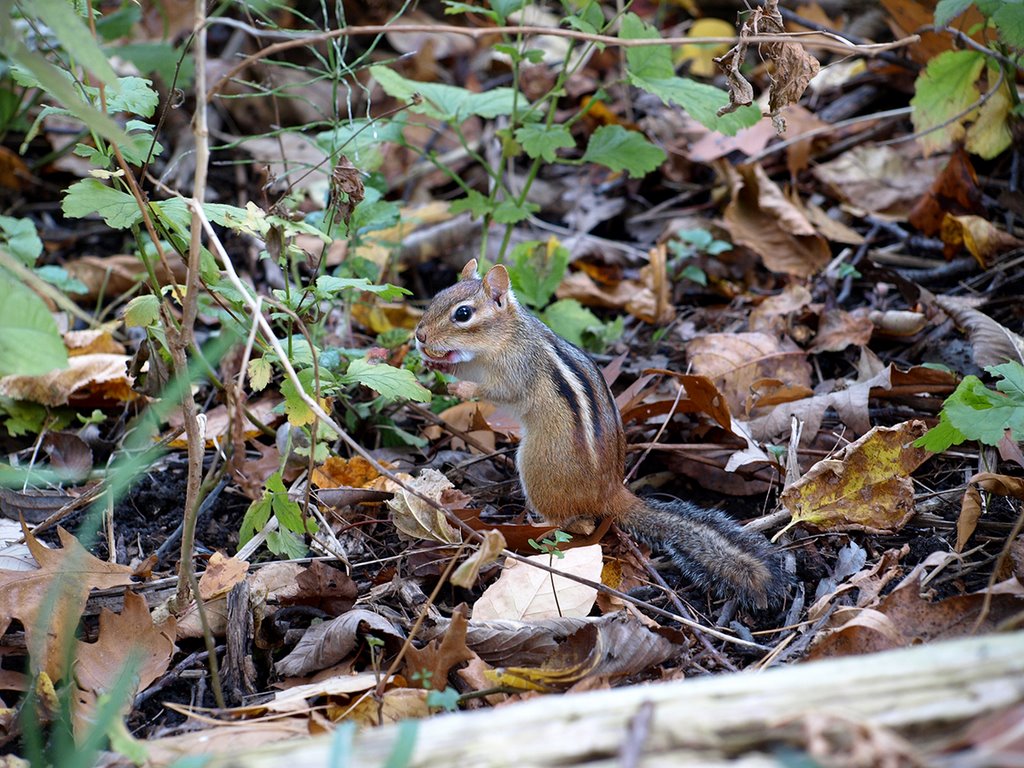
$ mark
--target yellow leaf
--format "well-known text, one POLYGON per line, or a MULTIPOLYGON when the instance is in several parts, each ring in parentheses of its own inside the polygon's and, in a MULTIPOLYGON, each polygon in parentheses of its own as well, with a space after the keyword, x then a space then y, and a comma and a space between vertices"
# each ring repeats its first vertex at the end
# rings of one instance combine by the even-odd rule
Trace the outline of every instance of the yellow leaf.
MULTIPOLYGON (((713 59, 728 51, 731 46, 727 43, 717 43, 713 44, 683 44, 676 56, 676 64, 689 63, 691 75, 709 77, 718 73, 718 69, 713 59)), ((736 35, 736 30, 733 24, 720 19, 710 18, 697 19, 686 35, 691 38, 706 37, 732 37, 736 35)))

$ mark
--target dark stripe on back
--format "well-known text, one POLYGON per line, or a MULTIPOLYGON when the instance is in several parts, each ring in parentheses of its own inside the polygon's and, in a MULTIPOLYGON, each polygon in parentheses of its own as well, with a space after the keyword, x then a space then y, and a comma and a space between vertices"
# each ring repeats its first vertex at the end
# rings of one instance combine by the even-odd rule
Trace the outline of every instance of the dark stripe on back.
POLYGON ((551 374, 559 394, 565 399, 576 420, 577 430, 582 422, 580 412, 580 406, 575 392, 569 383, 557 368, 552 367, 551 374))
POLYGON ((568 366, 582 386, 589 400, 594 430, 595 445, 600 445, 603 430, 602 419, 603 414, 598 401, 598 395, 595 391, 591 378, 587 376, 580 361, 573 355, 568 342, 558 338, 555 347, 556 352, 561 360, 568 366))

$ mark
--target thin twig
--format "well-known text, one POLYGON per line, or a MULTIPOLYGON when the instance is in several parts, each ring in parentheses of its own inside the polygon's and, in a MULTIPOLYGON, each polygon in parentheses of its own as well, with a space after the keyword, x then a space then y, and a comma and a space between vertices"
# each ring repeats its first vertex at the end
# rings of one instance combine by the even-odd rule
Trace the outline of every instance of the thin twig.
MULTIPOLYGON (((253 63, 292 49, 308 47, 318 43, 349 36, 411 33, 467 36, 473 38, 508 35, 537 35, 568 38, 613 47, 631 48, 658 45, 681 45, 736 44, 742 41, 751 44, 786 42, 818 47, 842 53, 870 56, 904 47, 921 40, 917 34, 887 43, 858 45, 835 33, 816 32, 755 35, 743 38, 738 36, 659 38, 638 38, 624 39, 616 36, 588 33, 572 29, 552 28, 532 25, 474 28, 452 25, 396 24, 382 25, 348 26, 326 32, 294 36, 266 47, 244 58, 219 79, 206 95, 207 101, 218 94, 223 87, 241 71, 253 63)), ((267 37, 267 33, 234 20, 219 18, 210 22, 241 28, 247 28, 252 34, 267 37)))

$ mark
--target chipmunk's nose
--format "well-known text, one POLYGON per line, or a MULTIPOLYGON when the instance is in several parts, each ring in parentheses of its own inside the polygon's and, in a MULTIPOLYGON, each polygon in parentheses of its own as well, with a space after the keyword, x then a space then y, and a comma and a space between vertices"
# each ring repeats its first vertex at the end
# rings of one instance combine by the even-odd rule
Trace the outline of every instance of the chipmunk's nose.
POLYGON ((417 341, 421 344, 426 344, 427 337, 425 332, 422 328, 418 326, 415 331, 415 337, 417 341))

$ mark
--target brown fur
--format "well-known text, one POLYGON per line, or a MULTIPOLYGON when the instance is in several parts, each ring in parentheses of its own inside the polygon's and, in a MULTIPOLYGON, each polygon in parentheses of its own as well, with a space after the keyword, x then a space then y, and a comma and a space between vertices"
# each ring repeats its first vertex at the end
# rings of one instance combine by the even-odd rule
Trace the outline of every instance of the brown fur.
POLYGON ((760 535, 747 532, 720 512, 705 510, 682 501, 669 504, 643 501, 623 486, 626 443, 618 409, 600 371, 583 352, 554 334, 545 324, 518 305, 511 291, 508 272, 499 264, 481 278, 475 277, 475 259, 464 268, 462 281, 436 295, 415 331, 419 348, 434 357, 454 353, 467 357, 449 368, 456 377, 476 383, 476 395, 506 407, 522 422, 524 433, 517 457, 517 466, 529 504, 550 523, 565 526, 580 518, 612 518, 641 539, 667 550, 686 577, 705 590, 736 597, 745 606, 756 610, 778 606, 788 581, 779 556, 760 535), (472 308, 472 317, 463 323, 455 320, 455 311, 464 305, 472 308))

